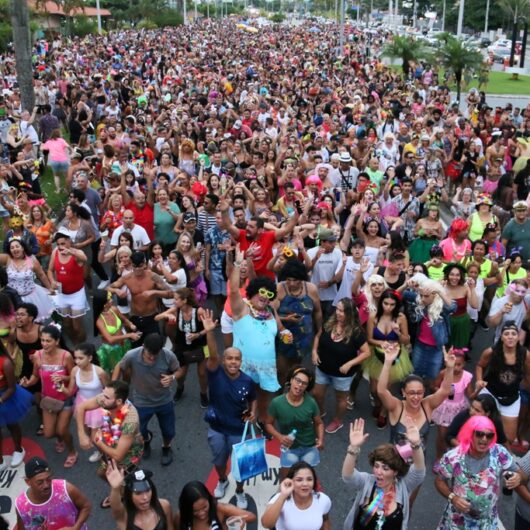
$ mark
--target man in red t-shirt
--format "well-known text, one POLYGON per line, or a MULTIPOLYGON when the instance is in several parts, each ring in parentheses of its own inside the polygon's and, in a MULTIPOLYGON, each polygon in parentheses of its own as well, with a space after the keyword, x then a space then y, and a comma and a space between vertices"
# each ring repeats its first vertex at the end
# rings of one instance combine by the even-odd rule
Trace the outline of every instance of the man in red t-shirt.
POLYGON ((274 280, 275 278, 274 272, 267 269, 267 265, 273 256, 272 249, 275 242, 290 233, 296 225, 299 215, 297 211, 290 217, 289 221, 276 231, 264 229, 264 219, 257 217, 253 217, 248 221, 245 229, 240 229, 233 225, 229 215, 229 206, 226 202, 222 201, 220 207, 223 217, 223 221, 229 233, 240 245, 240 249, 244 252, 246 257, 250 257, 253 262, 255 272, 257 276, 267 276, 274 280))
POLYGON ((154 205, 155 195, 153 185, 153 179, 151 170, 144 165, 144 172, 147 182, 147 195, 140 191, 136 191, 132 197, 126 190, 125 175, 123 172, 121 176, 121 185, 120 190, 124 203, 125 207, 133 212, 135 223, 143 227, 152 241, 155 238, 154 233, 154 205))

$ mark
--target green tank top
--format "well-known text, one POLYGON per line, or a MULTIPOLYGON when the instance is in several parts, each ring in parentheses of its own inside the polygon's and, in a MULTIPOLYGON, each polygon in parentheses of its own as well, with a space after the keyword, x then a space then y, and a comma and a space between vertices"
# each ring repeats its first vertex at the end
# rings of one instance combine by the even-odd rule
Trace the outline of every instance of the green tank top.
POLYGON ((512 273, 508 272, 502 276, 502 285, 497 289, 496 294, 497 297, 501 297, 504 296, 507 285, 512 281, 516 279, 526 279, 527 275, 527 271, 521 266, 516 273, 512 273))
POLYGON ((443 264, 441 267, 436 267, 432 265, 427 268, 429 278, 435 280, 441 280, 445 277, 443 272, 444 268, 443 264))

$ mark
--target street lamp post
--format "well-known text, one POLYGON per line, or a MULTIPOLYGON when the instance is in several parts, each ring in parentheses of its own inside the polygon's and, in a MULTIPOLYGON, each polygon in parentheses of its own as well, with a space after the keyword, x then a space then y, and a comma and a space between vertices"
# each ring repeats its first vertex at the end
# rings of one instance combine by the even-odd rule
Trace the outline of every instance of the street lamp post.
POLYGON ((340 42, 339 49, 340 57, 343 57, 344 47, 344 15, 345 17, 344 8, 344 0, 340 0, 340 42))
POLYGON ((488 31, 488 24, 489 14, 490 4, 490 0, 487 0, 486 4, 485 21, 484 33, 486 37, 486 35, 488 31))
POLYGON ((101 36, 102 30, 101 16, 100 7, 100 0, 96 0, 97 18, 98 34, 100 34, 101 36))
POLYGON ((462 34, 463 20, 464 14, 465 0, 458 0, 460 1, 459 6, 458 20, 457 27, 457 36, 461 36, 462 34))

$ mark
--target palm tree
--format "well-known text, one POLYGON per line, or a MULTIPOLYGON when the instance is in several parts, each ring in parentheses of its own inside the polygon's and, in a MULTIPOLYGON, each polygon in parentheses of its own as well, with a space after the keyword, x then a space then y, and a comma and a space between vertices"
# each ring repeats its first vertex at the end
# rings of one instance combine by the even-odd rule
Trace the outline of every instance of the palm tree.
POLYGON ((33 109, 35 98, 33 84, 33 72, 31 54, 31 41, 29 15, 27 1, 23 0, 10 0, 11 14, 11 20, 13 32, 13 40, 15 53, 17 80, 20 89, 22 105, 24 109, 31 111, 33 109))
POLYGON ((477 50, 467 47, 462 41, 451 34, 446 33, 439 36, 440 44, 436 51, 436 60, 440 67, 444 68, 447 73, 451 74, 454 78, 457 90, 457 101, 460 102, 462 81, 470 79, 477 72, 483 67, 484 59, 481 53, 477 50))
POLYGON ((517 20, 518 17, 530 17, 530 0, 497 0, 497 3, 502 10, 509 14, 512 20, 517 20))
POLYGON ((394 59, 402 59, 402 69, 405 77, 408 77, 411 69, 411 64, 429 56, 429 48, 421 41, 411 36, 394 35, 392 41, 384 47, 382 55, 394 59))

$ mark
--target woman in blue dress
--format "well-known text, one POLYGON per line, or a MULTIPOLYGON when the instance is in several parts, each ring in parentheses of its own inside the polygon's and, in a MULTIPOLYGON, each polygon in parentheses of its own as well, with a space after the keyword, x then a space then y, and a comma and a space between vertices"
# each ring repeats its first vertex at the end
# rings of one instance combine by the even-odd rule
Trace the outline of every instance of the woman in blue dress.
POLYGON ((280 271, 278 278, 280 282, 277 287, 277 298, 279 302, 278 314, 282 323, 293 334, 293 341, 289 343, 279 340, 277 344, 278 355, 277 360, 278 375, 282 386, 286 381, 287 374, 292 367, 301 363, 305 357, 311 355, 314 335, 322 326, 322 312, 317 287, 308 281, 308 275, 304 264, 296 260, 289 260, 280 271))

